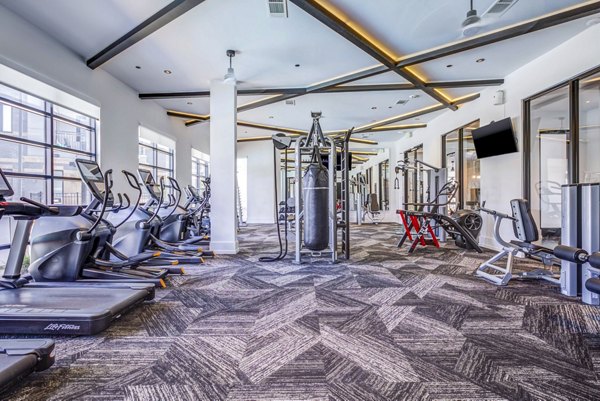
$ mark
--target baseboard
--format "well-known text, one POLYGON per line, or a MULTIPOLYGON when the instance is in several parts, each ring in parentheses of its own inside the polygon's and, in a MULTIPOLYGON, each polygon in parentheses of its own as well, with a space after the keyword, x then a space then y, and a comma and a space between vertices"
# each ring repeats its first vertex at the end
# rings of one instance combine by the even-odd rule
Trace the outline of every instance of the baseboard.
POLYGON ((237 240, 232 242, 230 241, 217 241, 211 240, 210 246, 210 250, 218 254, 237 254, 239 251, 239 244, 237 240))

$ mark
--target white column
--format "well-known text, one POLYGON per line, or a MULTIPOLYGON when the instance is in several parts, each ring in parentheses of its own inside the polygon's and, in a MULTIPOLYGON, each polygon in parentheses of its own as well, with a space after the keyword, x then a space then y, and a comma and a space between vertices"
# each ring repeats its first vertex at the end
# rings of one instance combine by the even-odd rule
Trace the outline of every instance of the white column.
POLYGON ((237 101, 237 91, 235 82, 225 82, 221 80, 212 80, 211 84, 210 97, 210 134, 211 208, 211 249, 217 253, 226 254, 235 254, 239 250, 237 237, 236 214, 236 193, 237 101))

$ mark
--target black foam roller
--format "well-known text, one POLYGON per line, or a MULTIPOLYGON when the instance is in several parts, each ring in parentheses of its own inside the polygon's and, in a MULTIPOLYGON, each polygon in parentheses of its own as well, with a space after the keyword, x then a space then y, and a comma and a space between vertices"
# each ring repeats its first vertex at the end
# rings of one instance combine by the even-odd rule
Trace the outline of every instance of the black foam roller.
POLYGON ((553 252, 557 258, 571 262, 578 263, 583 263, 588 255, 586 251, 582 249, 568 246, 564 245, 560 245, 553 249, 555 250, 553 252))
POLYGON ((600 269, 600 252, 598 252, 591 254, 588 258, 588 262, 591 266, 595 268, 600 269))

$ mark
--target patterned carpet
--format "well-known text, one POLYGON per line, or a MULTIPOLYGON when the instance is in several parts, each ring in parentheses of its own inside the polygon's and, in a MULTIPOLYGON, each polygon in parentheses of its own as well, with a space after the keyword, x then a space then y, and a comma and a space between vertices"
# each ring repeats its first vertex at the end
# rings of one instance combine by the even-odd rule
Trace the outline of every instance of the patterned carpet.
POLYGON ((128 314, 100 336, 57 339, 57 364, 49 370, 32 376, 0 399, 19 400, 157 400, 287 400, 600 400, 600 310, 561 296, 551 286, 535 282, 514 282, 500 289, 471 276, 478 264, 488 257, 448 246, 443 249, 420 249, 411 256, 396 248, 395 225, 364 226, 354 229, 352 261, 335 265, 319 262, 297 266, 288 262, 261 265, 256 259, 277 249, 272 226, 244 227, 241 236, 242 253, 234 257, 219 257, 183 276, 171 278, 170 289, 158 291, 157 300, 128 314))

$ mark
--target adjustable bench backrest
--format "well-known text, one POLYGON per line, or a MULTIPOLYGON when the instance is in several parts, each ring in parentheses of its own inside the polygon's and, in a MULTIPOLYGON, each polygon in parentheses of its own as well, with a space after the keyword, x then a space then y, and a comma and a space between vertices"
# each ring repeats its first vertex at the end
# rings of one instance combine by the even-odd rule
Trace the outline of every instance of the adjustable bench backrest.
POLYGON ((527 200, 523 199, 514 199, 510 201, 512 211, 512 215, 515 220, 513 222, 513 228, 515 236, 521 241, 531 243, 538 240, 538 230, 532 214, 527 200))

